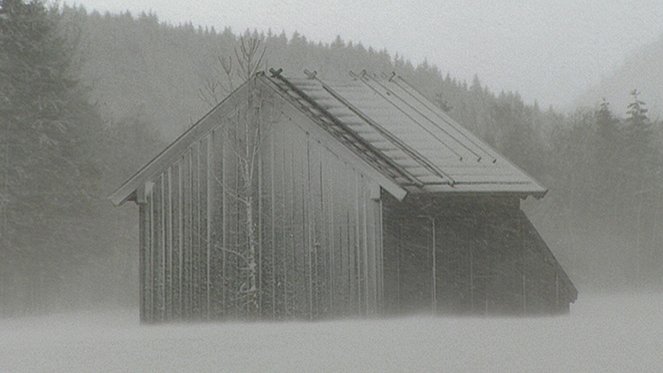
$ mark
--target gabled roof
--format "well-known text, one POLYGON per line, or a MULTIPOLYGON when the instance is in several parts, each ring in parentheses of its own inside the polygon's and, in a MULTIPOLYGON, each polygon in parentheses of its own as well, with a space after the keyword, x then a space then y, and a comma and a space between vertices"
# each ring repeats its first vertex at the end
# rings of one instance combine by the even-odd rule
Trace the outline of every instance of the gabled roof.
POLYGON ((323 121, 326 127, 339 127, 333 130, 350 134, 369 151, 374 153, 380 164, 376 166, 398 183, 412 192, 468 192, 515 193, 542 197, 548 190, 438 108, 401 77, 394 74, 390 76, 381 76, 365 73, 358 74, 350 73, 349 80, 325 82, 309 71, 306 78, 286 78, 278 71, 271 70, 272 76, 267 78, 283 91, 304 110, 308 110, 323 121))
MULTIPOLYGON (((524 172, 453 120, 399 76, 380 77, 366 73, 352 74, 346 81, 326 82, 307 72, 306 78, 287 78, 278 71, 271 70, 271 78, 260 72, 255 80, 272 88, 282 97, 310 118, 373 168, 382 179, 394 189, 401 187, 411 192, 429 192, 508 193, 541 197, 548 191, 524 172)), ((220 122, 221 118, 237 106, 245 95, 245 84, 232 93, 129 179, 109 197, 114 204, 119 205, 135 196, 140 185, 168 166, 192 143, 200 138, 220 122)))

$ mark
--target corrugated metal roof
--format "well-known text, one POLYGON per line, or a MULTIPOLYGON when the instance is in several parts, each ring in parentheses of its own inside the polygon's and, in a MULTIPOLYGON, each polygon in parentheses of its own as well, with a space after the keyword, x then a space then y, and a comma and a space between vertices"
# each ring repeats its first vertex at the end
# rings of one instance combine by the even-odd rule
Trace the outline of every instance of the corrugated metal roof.
POLYGON ((378 76, 374 74, 350 74, 347 80, 327 82, 308 72, 306 78, 287 78, 278 72, 273 72, 273 76, 269 79, 303 110, 309 111, 324 127, 347 145, 363 152, 370 162, 384 174, 412 192, 497 192, 531 194, 538 196, 544 195, 547 190, 532 178, 443 112, 399 76, 378 76))

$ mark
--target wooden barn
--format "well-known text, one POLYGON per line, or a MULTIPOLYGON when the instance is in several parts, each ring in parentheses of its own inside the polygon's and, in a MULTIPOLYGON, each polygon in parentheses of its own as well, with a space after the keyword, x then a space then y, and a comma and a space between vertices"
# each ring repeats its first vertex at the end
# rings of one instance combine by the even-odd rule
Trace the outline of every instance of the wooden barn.
POLYGON ((140 319, 149 322, 179 319, 259 318, 266 319, 312 319, 421 312, 464 314, 529 314, 566 312, 577 297, 576 289, 519 205, 527 197, 543 198, 547 190, 435 106, 401 77, 351 73, 346 81, 325 82, 309 71, 301 78, 287 78, 279 71, 272 71, 258 74, 232 93, 121 186, 110 198, 117 206, 131 200, 140 207, 140 319))

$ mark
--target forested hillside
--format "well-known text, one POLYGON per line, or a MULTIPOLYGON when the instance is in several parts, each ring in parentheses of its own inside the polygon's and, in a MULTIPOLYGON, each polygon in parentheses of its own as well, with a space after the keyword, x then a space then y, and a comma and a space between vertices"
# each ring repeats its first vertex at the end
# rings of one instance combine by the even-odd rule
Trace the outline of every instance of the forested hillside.
MULTIPOLYGON (((79 301, 106 301, 133 304, 137 283, 137 210, 131 206, 115 209, 104 197, 204 113, 241 81, 226 78, 224 68, 234 64, 239 35, 228 30, 218 31, 186 24, 177 26, 160 23, 156 15, 100 14, 77 8, 32 9, 18 0, 0 0, 4 10, 17 7, 0 19, 0 113, 5 147, 26 144, 24 148, 5 150, 2 165, 2 253, 0 295, 13 307, 4 307, 6 312, 22 312, 54 305, 69 306, 79 301), (31 91, 48 92, 41 89, 43 71, 53 71, 57 89, 43 98, 29 96, 31 91), (57 100, 65 91, 67 112, 46 113, 42 111, 44 100, 57 100), (35 272, 40 280, 28 284, 19 281, 25 272, 35 272), (44 24, 39 35, 22 27, 27 22, 44 24), (67 75, 66 85, 59 79, 67 75), (32 158, 22 152, 39 155, 32 158)), ((629 113, 622 119, 612 113, 627 111, 625 107, 611 107, 608 103, 563 114, 526 104, 516 92, 493 93, 476 78, 471 82, 458 81, 440 67, 425 63, 414 66, 406 58, 338 39, 325 44, 309 42, 303 35, 247 32, 242 37, 260 40, 265 52, 264 66, 282 67, 288 76, 300 75, 305 67, 328 79, 346 77, 349 71, 398 72, 457 120, 485 139, 550 189, 543 201, 527 200, 524 207, 565 268, 580 287, 661 286, 660 271, 663 266, 663 207, 660 141, 660 123, 648 119, 644 96, 631 95, 629 113)))
POLYGON ((630 101, 629 91, 636 88, 646 95, 650 108, 652 118, 663 119, 663 63, 663 34, 659 39, 652 43, 640 47, 625 58, 623 64, 606 76, 594 86, 581 93, 575 102, 586 105, 600 102, 601 98, 605 98, 614 104, 618 113, 624 113, 626 106, 630 101))

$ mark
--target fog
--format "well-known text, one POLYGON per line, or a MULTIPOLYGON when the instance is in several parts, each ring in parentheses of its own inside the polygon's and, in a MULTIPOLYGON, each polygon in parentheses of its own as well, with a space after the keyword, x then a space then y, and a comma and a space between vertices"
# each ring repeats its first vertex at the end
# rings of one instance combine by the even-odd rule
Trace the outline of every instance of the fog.
POLYGON ((573 306, 570 316, 535 318, 460 318, 420 316, 380 320, 346 320, 311 323, 202 323, 148 326, 139 326, 135 310, 98 309, 36 318, 0 320, 3 337, 0 341, 0 370, 11 372, 100 372, 133 371, 259 372, 342 371, 352 372, 453 371, 530 372, 535 371, 558 372, 657 372, 663 364, 662 347, 663 321, 660 310, 663 306, 663 296, 659 294, 639 294, 585 295, 573 306))
POLYGON ((73 371, 660 371, 663 327, 663 128, 659 63, 663 47, 663 7, 657 2, 538 2, 409 4, 338 1, 323 5, 289 1, 201 2, 82 0, 74 6, 19 0, 0 0, 0 372, 73 371))

